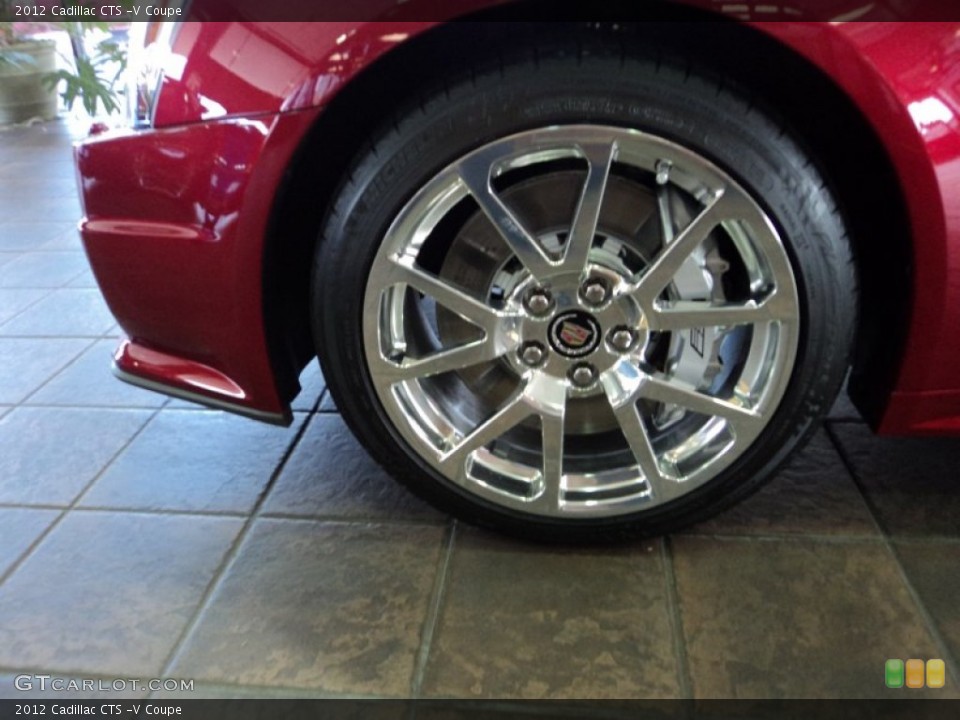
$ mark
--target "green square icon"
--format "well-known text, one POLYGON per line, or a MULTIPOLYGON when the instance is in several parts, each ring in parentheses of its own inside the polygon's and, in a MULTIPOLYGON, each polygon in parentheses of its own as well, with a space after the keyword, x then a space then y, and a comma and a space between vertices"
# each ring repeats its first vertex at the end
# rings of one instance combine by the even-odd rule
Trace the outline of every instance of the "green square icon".
POLYGON ((903 687, 905 674, 904 665, 904 661, 897 659, 888 659, 885 664, 885 683, 887 688, 899 688, 903 687))

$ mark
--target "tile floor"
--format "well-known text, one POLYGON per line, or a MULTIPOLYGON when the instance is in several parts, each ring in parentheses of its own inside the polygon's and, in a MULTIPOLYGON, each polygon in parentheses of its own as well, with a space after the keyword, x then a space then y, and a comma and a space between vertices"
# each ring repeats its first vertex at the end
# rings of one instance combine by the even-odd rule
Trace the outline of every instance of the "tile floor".
POLYGON ((880 697, 905 694, 956 697, 960 649, 960 493, 956 493, 960 441, 876 439, 842 398, 813 442, 767 489, 725 515, 679 536, 624 547, 575 549, 527 546, 456 524, 400 490, 367 458, 347 432, 316 369, 307 370, 293 428, 278 429, 168 399, 119 383, 109 373, 109 354, 120 332, 97 292, 74 229, 78 215, 68 127, 55 123, 0 132, 0 697, 17 697, 11 680, 22 671, 83 678, 150 677, 193 678, 196 696, 310 696, 514 698, 755 697, 880 697), (889 657, 945 658, 950 672, 945 690, 894 691, 883 688, 883 662, 889 657))

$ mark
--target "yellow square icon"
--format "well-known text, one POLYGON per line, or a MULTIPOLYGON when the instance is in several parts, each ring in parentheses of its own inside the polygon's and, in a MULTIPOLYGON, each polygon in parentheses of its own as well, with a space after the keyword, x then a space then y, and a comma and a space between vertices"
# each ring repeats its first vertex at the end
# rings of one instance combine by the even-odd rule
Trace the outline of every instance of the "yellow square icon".
POLYGON ((908 659, 905 664, 906 676, 906 687, 915 689, 924 687, 925 662, 920 659, 908 659))
POLYGON ((926 683, 929 688, 942 688, 945 684, 945 662, 941 659, 929 659, 926 664, 926 683))

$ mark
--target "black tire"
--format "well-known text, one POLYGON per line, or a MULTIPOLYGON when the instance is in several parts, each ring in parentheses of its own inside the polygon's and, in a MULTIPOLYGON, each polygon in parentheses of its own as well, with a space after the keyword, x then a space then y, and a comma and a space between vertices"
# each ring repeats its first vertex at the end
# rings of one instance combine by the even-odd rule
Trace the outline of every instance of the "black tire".
POLYGON ((733 78, 719 79, 685 61, 639 56, 600 46, 587 52, 567 49, 560 43, 539 48, 525 57, 502 56, 478 65, 469 76, 428 91, 386 124, 355 161, 330 210, 318 244, 313 273, 312 304, 313 330, 325 377, 346 422, 375 459, 395 477, 423 499, 465 521, 531 539, 566 542, 603 541, 661 534, 705 519, 752 493, 811 435, 838 392, 849 361, 857 311, 856 275, 843 221, 828 187, 797 139, 758 101, 737 88, 733 78), (638 129, 682 145, 709 159, 740 183, 773 220, 786 248, 796 280, 800 314, 799 345, 786 391, 759 437, 727 468, 701 486, 664 505, 623 515, 586 520, 537 516, 501 507, 455 486, 422 459, 399 434, 376 395, 365 359, 361 317, 369 271, 388 226, 414 193, 451 162, 483 144, 524 130, 571 123, 609 125, 638 129))

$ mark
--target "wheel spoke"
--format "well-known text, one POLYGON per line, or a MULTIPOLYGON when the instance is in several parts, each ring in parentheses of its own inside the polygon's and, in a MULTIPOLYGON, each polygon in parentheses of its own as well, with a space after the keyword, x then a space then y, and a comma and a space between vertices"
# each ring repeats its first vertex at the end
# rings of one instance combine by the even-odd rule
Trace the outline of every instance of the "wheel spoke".
POLYGON ((633 291, 634 295, 644 308, 652 307, 654 300, 670 282, 680 269, 686 259, 721 221, 728 218, 734 203, 724 194, 713 201, 677 235, 675 239, 664 247, 637 283, 633 291))
POLYGON ((712 417, 721 417, 731 423, 735 429, 746 430, 759 426, 762 419, 760 415, 754 411, 725 400, 702 393, 692 388, 682 387, 678 381, 667 381, 659 378, 647 377, 638 390, 640 397, 659 402, 674 404, 700 414, 712 417))
POLYGON ((634 400, 613 409, 622 432, 628 443, 654 499, 659 502, 668 500, 680 494, 682 486, 676 481, 666 476, 662 471, 651 443, 644 421, 634 400))
POLYGON ((651 329, 659 331, 675 331, 699 327, 734 326, 777 320, 792 320, 796 317, 795 312, 774 302, 773 297, 758 304, 753 300, 743 303, 713 304, 707 301, 677 301, 668 308, 654 310, 649 316, 651 329))
POLYGON ((432 298, 441 305, 487 331, 488 334, 492 333, 501 316, 495 309, 441 279, 398 260, 393 260, 389 282, 396 283, 403 283, 432 298))
POLYGON ((490 184, 492 159, 484 153, 479 153, 464 160, 459 167, 460 178, 484 213, 494 226, 511 250, 531 274, 539 280, 544 280, 551 275, 557 265, 547 254, 542 246, 527 230, 522 223, 497 195, 490 184))
POLYGON ((554 513, 559 511, 562 500, 563 487, 562 483, 564 444, 564 423, 565 417, 563 413, 558 415, 552 414, 541 415, 542 433, 542 452, 543 458, 541 488, 539 493, 532 503, 543 511, 554 513))
POLYGON ((499 437, 533 414, 533 410, 527 403, 522 391, 513 395, 496 413, 476 427, 449 451, 441 456, 440 461, 445 468, 453 468, 458 472, 463 469, 464 463, 473 452, 499 437))
POLYGON ((492 339, 486 338, 448 349, 440 350, 421 358, 405 358, 398 364, 384 358, 384 366, 378 374, 380 378, 392 383, 413 379, 429 377, 451 371, 462 369, 495 359, 500 353, 492 339))
POLYGON ((588 164, 588 172, 584 183, 567 242, 563 263, 564 271, 572 275, 579 275, 585 269, 593 242, 595 238, 604 196, 611 167, 617 153, 617 143, 593 143, 582 148, 588 164))
POLYGON ((657 199, 657 207, 659 215, 662 241, 664 245, 671 243, 675 237, 674 224, 674 216, 670 201, 670 190, 668 184, 658 182, 656 195, 657 199))

